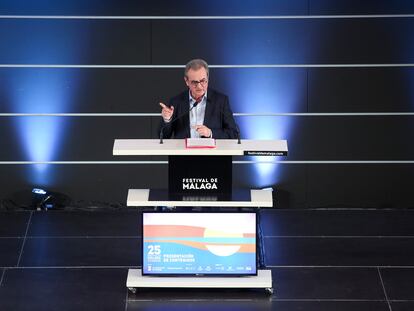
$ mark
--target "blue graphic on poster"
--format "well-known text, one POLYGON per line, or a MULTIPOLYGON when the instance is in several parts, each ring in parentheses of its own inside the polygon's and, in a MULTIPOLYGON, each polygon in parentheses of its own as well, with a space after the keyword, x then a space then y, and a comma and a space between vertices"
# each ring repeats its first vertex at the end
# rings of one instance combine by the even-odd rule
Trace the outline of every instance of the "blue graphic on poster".
POLYGON ((143 273, 156 275, 167 274, 203 274, 256 275, 256 213, 145 213, 143 227, 143 273))

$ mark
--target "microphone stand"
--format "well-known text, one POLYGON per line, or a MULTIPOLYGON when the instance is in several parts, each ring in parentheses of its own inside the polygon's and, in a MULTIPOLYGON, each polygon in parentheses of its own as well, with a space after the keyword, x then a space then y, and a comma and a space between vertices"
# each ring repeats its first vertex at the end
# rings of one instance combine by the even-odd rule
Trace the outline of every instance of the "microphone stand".
POLYGON ((235 123, 237 132, 237 136, 238 142, 236 143, 241 144, 240 134, 240 130, 238 125, 236 124, 238 123, 235 123))
POLYGON ((191 112, 198 104, 198 102, 195 102, 191 108, 190 108, 188 112, 185 112, 179 116, 178 116, 167 123, 163 126, 162 127, 160 133, 160 140, 159 144, 163 144, 163 139, 164 135, 163 132, 166 127, 169 126, 176 121, 180 119, 191 112))

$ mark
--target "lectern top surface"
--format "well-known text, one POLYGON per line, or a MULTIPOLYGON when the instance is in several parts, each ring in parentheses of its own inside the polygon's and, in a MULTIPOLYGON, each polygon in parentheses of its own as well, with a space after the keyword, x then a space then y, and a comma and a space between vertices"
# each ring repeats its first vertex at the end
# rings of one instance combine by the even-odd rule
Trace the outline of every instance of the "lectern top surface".
POLYGON ((188 149, 186 148, 184 139, 165 139, 162 145, 158 139, 116 139, 114 143, 113 155, 230 155, 234 156, 241 155, 281 156, 287 154, 288 149, 286 140, 241 140, 241 144, 238 144, 237 140, 216 140, 216 148, 200 149, 188 149))

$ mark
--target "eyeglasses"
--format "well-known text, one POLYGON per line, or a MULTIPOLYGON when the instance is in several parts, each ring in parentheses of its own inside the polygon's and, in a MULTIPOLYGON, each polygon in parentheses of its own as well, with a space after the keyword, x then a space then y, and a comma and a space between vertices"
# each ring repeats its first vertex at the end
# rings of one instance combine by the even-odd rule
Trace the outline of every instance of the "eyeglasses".
POLYGON ((203 87, 207 85, 208 81, 208 80, 204 78, 205 79, 199 80, 201 81, 193 80, 189 82, 192 85, 190 86, 197 87, 200 83, 202 87, 203 85, 203 87))

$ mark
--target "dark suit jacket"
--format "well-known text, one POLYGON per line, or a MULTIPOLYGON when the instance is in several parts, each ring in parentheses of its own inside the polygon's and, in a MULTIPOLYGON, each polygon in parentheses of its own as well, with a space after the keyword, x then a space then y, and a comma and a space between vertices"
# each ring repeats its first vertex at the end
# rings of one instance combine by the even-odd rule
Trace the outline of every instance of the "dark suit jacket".
MULTIPOLYGON (((212 130, 212 137, 218 139, 233 139, 237 138, 237 128, 229 102, 228 97, 208 87, 205 115, 203 124, 212 130)), ((158 134, 165 124, 166 125, 163 130, 164 138, 190 138, 189 107, 189 92, 188 90, 172 98, 169 102, 168 106, 174 106, 173 120, 179 116, 183 116, 183 117, 167 124, 166 124, 161 117, 161 121, 158 134)))

